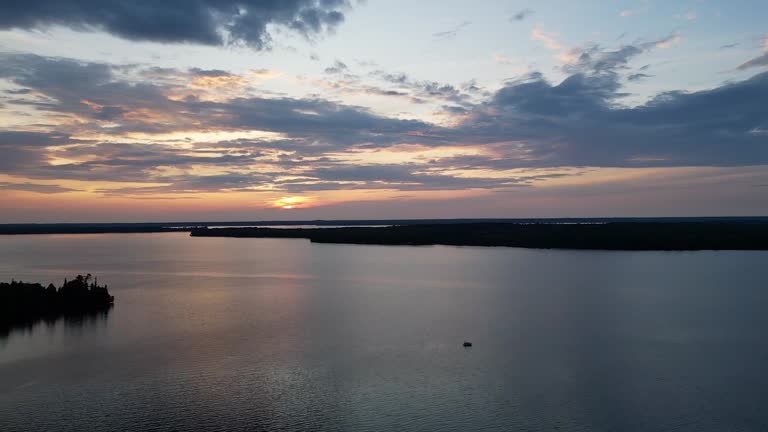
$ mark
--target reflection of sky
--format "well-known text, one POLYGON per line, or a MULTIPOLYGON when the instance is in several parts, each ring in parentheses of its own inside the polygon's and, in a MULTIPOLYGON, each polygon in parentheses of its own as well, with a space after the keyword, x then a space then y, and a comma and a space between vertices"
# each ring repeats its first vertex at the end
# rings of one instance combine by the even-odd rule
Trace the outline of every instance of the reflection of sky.
POLYGON ((399 0, 366 2, 344 9, 345 20, 328 34, 312 34, 309 40, 278 26, 269 26, 273 39, 271 50, 125 40, 99 31, 74 31, 64 26, 1 31, 0 105, 1 191, 10 198, 0 203, 0 222, 45 221, 126 221, 372 218, 737 215, 766 214, 768 124, 757 108, 768 78, 757 79, 768 63, 764 2, 750 0, 682 3, 647 0, 598 1, 500 2, 409 2, 399 0), (742 90, 727 85, 750 83, 742 90))

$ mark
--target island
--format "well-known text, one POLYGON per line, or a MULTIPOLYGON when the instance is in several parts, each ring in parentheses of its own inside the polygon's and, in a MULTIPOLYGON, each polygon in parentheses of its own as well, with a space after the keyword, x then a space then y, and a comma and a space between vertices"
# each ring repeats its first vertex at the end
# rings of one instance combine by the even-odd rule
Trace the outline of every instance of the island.
POLYGON ((62 317, 82 315, 106 311, 114 304, 114 296, 110 295, 107 285, 101 286, 90 273, 85 276, 80 275, 70 280, 65 279, 63 284, 58 288, 51 283, 46 287, 39 283, 29 283, 13 280, 9 283, 5 282, 0 283, 0 333, 7 332, 9 328, 28 326, 40 320, 55 320, 62 317))
POLYGON ((763 221, 725 221, 685 222, 618 222, 596 223, 471 223, 400 225, 381 227, 304 228, 197 228, 191 230, 191 236, 196 237, 294 238, 304 238, 316 243, 336 243, 382 245, 442 245, 465 246, 500 246, 530 248, 614 250, 768 250, 768 224, 763 221))

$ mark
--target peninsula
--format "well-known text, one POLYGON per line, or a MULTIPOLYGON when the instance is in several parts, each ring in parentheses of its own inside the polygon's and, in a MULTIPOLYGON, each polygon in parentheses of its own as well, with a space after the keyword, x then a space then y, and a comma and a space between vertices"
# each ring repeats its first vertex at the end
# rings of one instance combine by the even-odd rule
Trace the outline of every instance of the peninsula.
POLYGON ((627 222, 559 224, 555 223, 486 223, 430 224, 375 227, 307 228, 200 228, 191 230, 191 236, 196 237, 304 238, 316 243, 332 243, 398 245, 506 246, 510 247, 611 250, 768 250, 768 223, 743 221, 714 221, 710 222, 627 222))

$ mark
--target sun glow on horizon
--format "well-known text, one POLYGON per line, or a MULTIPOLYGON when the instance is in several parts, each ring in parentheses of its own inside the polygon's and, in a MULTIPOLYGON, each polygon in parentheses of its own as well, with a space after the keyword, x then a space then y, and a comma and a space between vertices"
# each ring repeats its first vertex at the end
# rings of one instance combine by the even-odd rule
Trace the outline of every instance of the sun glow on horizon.
POLYGON ((273 206, 279 208, 287 210, 306 207, 306 205, 310 200, 310 198, 303 197, 299 196, 291 196, 287 197, 283 197, 272 202, 273 206))

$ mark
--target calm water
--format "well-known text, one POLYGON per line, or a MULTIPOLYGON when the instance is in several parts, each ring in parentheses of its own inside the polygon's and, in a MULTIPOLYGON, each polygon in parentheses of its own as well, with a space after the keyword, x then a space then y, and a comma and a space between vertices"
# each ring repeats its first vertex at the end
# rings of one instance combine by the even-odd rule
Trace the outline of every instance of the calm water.
POLYGON ((483 248, 316 245, 303 240, 191 238, 185 233, 0 237, 0 280, 19 279, 55 283, 78 272, 96 273, 117 298, 115 308, 106 316, 44 324, 0 337, 0 431, 166 430, 463 431, 768 431, 768 340, 768 252, 594 252, 483 248), (475 343, 469 350, 461 347, 465 339, 475 343))

